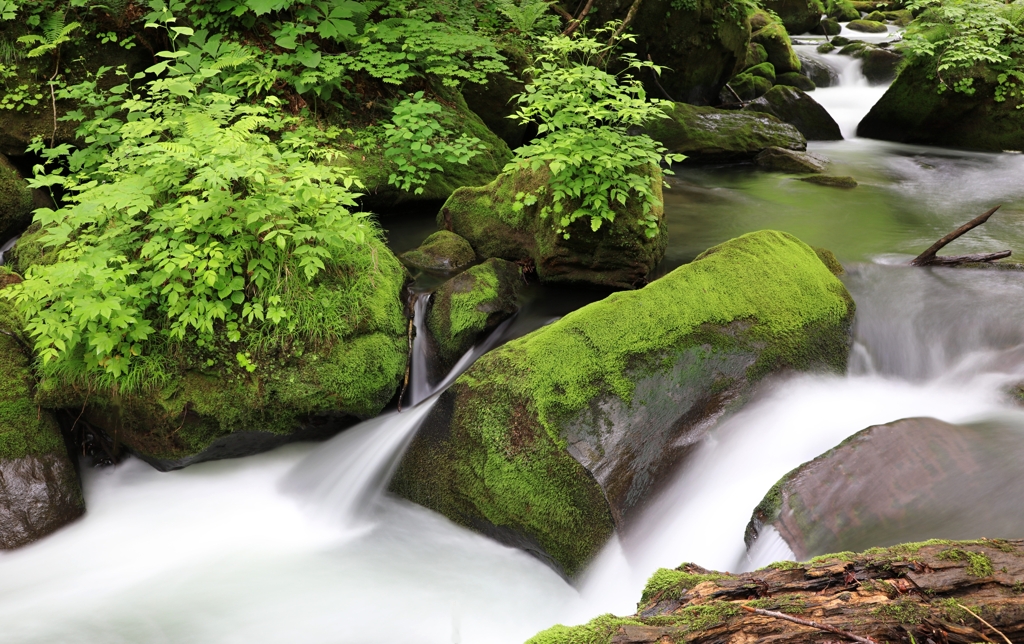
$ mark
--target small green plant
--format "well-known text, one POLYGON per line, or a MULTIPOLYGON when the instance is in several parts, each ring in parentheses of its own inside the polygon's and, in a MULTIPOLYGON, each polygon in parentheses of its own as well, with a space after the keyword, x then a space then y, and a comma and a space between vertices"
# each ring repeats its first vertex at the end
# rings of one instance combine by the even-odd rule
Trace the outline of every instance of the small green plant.
POLYGON ((979 577, 988 577, 994 575, 994 569, 990 558, 986 554, 966 550, 959 548, 950 548, 939 553, 938 558, 951 561, 967 561, 966 572, 971 575, 979 577))
MULTIPOLYGON (((551 181, 534 192, 517 194, 516 210, 535 204, 545 195, 551 199, 540 211, 541 218, 550 217, 556 231, 568 240, 570 224, 581 218, 588 218, 593 232, 616 217, 615 209, 636 198, 642 206, 642 219, 648 238, 658 235, 660 223, 655 213, 657 198, 651 184, 650 167, 683 160, 683 155, 671 154, 645 134, 633 134, 629 130, 658 118, 668 118, 663 109, 670 102, 648 98, 641 82, 631 74, 646 68, 659 73, 660 67, 626 53, 617 57, 622 70, 615 75, 604 68, 618 43, 608 44, 589 35, 541 37, 534 65, 527 73, 534 79, 517 98, 518 110, 513 118, 522 123, 537 122, 540 138, 516 150, 516 157, 503 169, 507 172, 524 169, 549 171, 551 181)), ((596 35, 611 31, 617 26, 613 23, 596 35)))
POLYGON ((50 53, 57 53, 61 45, 70 41, 72 33, 81 26, 78 22, 65 23, 65 15, 61 13, 53 13, 43 22, 43 34, 30 34, 18 38, 18 42, 28 46, 37 45, 28 51, 27 57, 32 58, 41 56, 50 53))
POLYGON ((388 183, 420 195, 432 174, 443 169, 438 160, 465 165, 474 157, 482 153, 485 148, 480 140, 465 134, 455 137, 455 132, 446 128, 440 119, 444 108, 436 102, 423 98, 425 94, 421 91, 396 104, 391 122, 383 125, 384 130, 385 156, 396 165, 396 170, 389 175, 388 183))
POLYGON ((557 24, 557 18, 550 14, 550 3, 545 0, 522 0, 517 4, 512 0, 500 0, 497 4, 498 11, 508 19, 514 29, 524 36, 532 36, 541 31, 552 31, 557 24))

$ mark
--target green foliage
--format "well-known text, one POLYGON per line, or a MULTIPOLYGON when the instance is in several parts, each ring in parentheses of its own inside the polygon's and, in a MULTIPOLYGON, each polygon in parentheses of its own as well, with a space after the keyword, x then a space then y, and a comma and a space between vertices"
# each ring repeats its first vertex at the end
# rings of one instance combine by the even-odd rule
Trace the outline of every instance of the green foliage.
POLYGON ((509 21, 514 29, 524 36, 529 37, 534 36, 543 31, 553 31, 558 25, 557 18, 550 13, 550 3, 545 0, 520 0, 518 5, 512 0, 499 0, 497 8, 509 21))
POLYGON ((939 553, 938 558, 953 561, 967 561, 966 572, 971 575, 979 577, 988 577, 994 574, 993 566, 989 557, 983 553, 975 552, 958 548, 952 548, 939 553))
POLYGON ((471 159, 484 151, 484 146, 478 138, 463 134, 455 138, 455 132, 447 128, 440 118, 444 108, 438 103, 424 98, 424 92, 420 91, 405 99, 395 106, 391 122, 384 124, 385 157, 392 161, 396 166, 395 172, 389 174, 388 183, 415 194, 421 194, 433 173, 443 170, 440 160, 467 165, 471 159))
POLYGON ((582 34, 541 38, 534 66, 526 72, 534 79, 517 98, 519 108, 514 117, 522 123, 537 122, 540 138, 516 150, 516 157, 504 168, 507 173, 526 166, 534 170, 546 166, 551 174, 550 182, 533 192, 517 194, 517 208, 536 204, 541 193, 550 192, 551 204, 541 209, 540 217, 551 217, 555 229, 568 239, 567 227, 579 218, 589 218, 592 230, 597 231, 605 221, 614 221, 616 206, 624 206, 631 197, 640 200, 647 234, 651 238, 658 234, 659 224, 655 211, 657 198, 643 169, 650 165, 683 160, 683 155, 669 154, 646 134, 631 135, 629 129, 666 116, 663 109, 669 102, 647 97, 642 83, 631 74, 642 69, 661 70, 653 62, 637 60, 634 54, 620 54, 617 60, 623 68, 618 74, 609 73, 603 66, 613 55, 614 46, 582 34))
MULTIPOLYGON (((929 61, 939 82, 939 91, 952 90, 969 95, 975 94, 977 80, 986 78, 986 69, 992 72, 996 80, 995 99, 1001 103, 1011 97, 1022 97, 1021 88, 1024 84, 1024 41, 1021 30, 1024 19, 1024 4, 1018 0, 1010 4, 994 0, 916 0, 908 4, 906 8, 922 13, 911 25, 901 46, 911 61, 920 60, 929 61)), ((1024 107, 1023 101, 1018 107, 1024 107)))
POLYGON ((688 572, 682 569, 672 569, 660 568, 654 572, 645 585, 640 601, 641 607, 653 600, 677 599, 685 592, 693 588, 697 584, 722 578, 724 576, 718 573, 700 574, 688 572))
POLYGON ((28 107, 37 106, 44 96, 41 92, 34 90, 28 82, 20 82, 15 68, 0 63, 0 81, 4 86, 3 94, 0 98, 0 109, 21 111, 28 107))
MULTIPOLYGON (((318 276, 374 233, 362 214, 353 214, 356 184, 344 169, 321 161, 316 134, 275 113, 273 100, 266 106, 244 104, 228 94, 204 90, 204 82, 221 74, 214 65, 189 76, 158 63, 154 68, 168 73, 146 84, 146 95, 134 94, 127 84, 112 88, 110 97, 98 99, 95 115, 82 121, 78 134, 93 145, 70 154, 68 145, 45 151, 39 143, 34 150, 51 158, 67 154, 73 174, 41 174, 30 185, 43 188, 61 183, 70 195, 64 208, 37 210, 36 221, 45 228, 44 245, 59 249, 58 262, 30 267, 25 281, 5 290, 28 319, 26 327, 45 368, 105 373, 115 379, 126 377, 150 343, 186 342, 202 347, 224 340, 236 343, 246 333, 273 328, 273 333, 307 335, 310 330, 296 327, 294 300, 303 299, 318 276), (119 110, 129 115, 123 124, 113 116, 119 110)), ((179 58, 174 52, 161 52, 166 59, 179 58)))
POLYGON ((43 34, 31 34, 18 38, 18 42, 27 45, 37 45, 27 52, 27 57, 33 58, 57 51, 61 45, 71 40, 71 33, 81 26, 78 22, 65 23, 65 15, 61 13, 54 13, 49 15, 43 25, 43 34))

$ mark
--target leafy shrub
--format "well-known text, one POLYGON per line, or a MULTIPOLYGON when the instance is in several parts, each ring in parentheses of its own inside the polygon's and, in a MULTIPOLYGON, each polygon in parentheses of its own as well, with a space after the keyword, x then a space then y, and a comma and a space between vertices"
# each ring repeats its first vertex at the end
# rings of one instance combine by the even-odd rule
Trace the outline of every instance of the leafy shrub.
POLYGON ((603 223, 614 221, 616 204, 624 206, 631 197, 642 202, 647 235, 654 238, 660 228, 654 210, 657 198, 644 171, 652 164, 659 165, 684 159, 682 155, 666 154, 666 149, 645 134, 631 134, 629 130, 657 118, 667 118, 662 108, 670 102, 647 97, 643 84, 631 74, 644 68, 660 73, 660 67, 629 54, 617 56, 622 70, 617 75, 607 71, 604 66, 611 57, 616 43, 608 44, 586 35, 560 36, 541 38, 534 66, 526 71, 534 79, 517 98, 518 110, 514 117, 522 123, 537 122, 540 138, 516 150, 516 156, 505 168, 506 172, 528 167, 534 170, 547 166, 552 179, 536 193, 517 195, 516 209, 536 203, 542 194, 548 193, 552 199, 540 212, 541 218, 550 216, 557 231, 568 239, 567 229, 576 219, 589 218, 592 230, 597 232, 603 223))
POLYGON ((446 127, 439 119, 443 109, 440 104, 425 99, 422 91, 396 104, 391 123, 384 124, 385 156, 396 164, 396 171, 389 176, 388 183, 403 190, 421 194, 432 173, 443 169, 438 160, 466 165, 473 157, 484 151, 484 146, 478 138, 463 134, 454 139, 454 132, 446 127))

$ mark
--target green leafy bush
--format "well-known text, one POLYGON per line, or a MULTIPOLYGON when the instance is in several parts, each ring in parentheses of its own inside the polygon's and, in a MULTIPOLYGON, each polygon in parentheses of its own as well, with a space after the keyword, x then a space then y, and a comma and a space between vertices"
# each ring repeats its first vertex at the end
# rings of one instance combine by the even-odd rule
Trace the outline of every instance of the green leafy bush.
POLYGON ((440 160, 466 165, 475 156, 484 151, 484 146, 478 138, 463 134, 454 139, 455 132, 447 128, 440 118, 444 108, 439 104, 426 99, 421 91, 395 105, 392 122, 384 124, 385 157, 395 163, 396 171, 389 176, 388 183, 415 194, 421 194, 432 173, 443 170, 440 160))
MULTIPOLYGON (((194 76, 167 74, 146 84, 144 97, 122 84, 113 93, 78 130, 93 146, 70 156, 73 175, 43 174, 31 183, 38 188, 62 183, 69 193, 64 208, 37 210, 36 221, 45 228, 44 244, 59 250, 56 263, 32 266, 21 283, 4 291, 24 314, 44 369, 104 374, 114 380, 125 379, 151 346, 181 343, 200 347, 241 340, 244 334, 315 335, 323 329, 305 328, 292 312, 310 292, 310 285, 375 233, 363 214, 353 213, 357 185, 344 168, 320 161, 316 134, 277 113, 274 99, 266 105, 248 105, 225 93, 203 90, 203 82, 218 75, 217 68, 203 68, 194 76), (118 123, 112 111, 127 112, 128 122, 118 123)), ((36 151, 51 157, 71 153, 67 145, 50 151, 37 144, 36 151)))
POLYGON ((518 110, 513 117, 523 123, 537 122, 540 137, 516 150, 516 156, 505 168, 506 172, 528 167, 535 170, 547 165, 552 179, 535 193, 517 195, 516 209, 535 204, 542 193, 549 193, 552 201, 539 212, 543 218, 550 216, 557 231, 568 239, 567 229, 576 219, 589 218, 592 230, 597 231, 605 221, 614 221, 616 204, 625 205, 632 197, 642 202, 647 236, 657 236, 659 225, 654 210, 657 198, 643 170, 651 164, 659 165, 684 159, 683 155, 667 154, 665 149, 645 134, 631 134, 630 128, 639 127, 654 119, 667 117, 662 108, 670 102, 648 97, 641 82, 631 74, 646 68, 660 73, 660 68, 650 62, 637 60, 634 54, 621 54, 616 62, 623 70, 615 74, 608 72, 604 65, 611 59, 616 43, 608 44, 586 35, 560 36, 541 38, 534 66, 526 72, 534 79, 517 98, 518 110))
POLYGON ((939 84, 938 91, 952 90, 970 95, 975 93, 975 81, 992 75, 996 83, 996 100, 1001 102, 1012 96, 1021 96, 1020 88, 1024 81, 1024 39, 1021 28, 1024 23, 1024 3, 1019 1, 1008 4, 995 0, 916 0, 907 6, 920 14, 911 25, 901 46, 911 61, 929 62, 932 66, 939 84))

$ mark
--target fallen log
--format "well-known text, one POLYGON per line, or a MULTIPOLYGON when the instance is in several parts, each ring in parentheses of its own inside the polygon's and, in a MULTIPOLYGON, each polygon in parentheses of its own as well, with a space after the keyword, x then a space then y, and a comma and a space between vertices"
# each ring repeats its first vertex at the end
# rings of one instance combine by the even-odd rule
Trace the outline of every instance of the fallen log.
POLYGON ((692 564, 657 571, 647 584, 635 615, 629 617, 603 616, 577 627, 556 626, 535 636, 527 644, 658 644, 685 640, 689 644, 710 644, 714 642, 770 642, 774 644, 820 644, 827 641, 956 644, 997 641, 1024 642, 1024 540, 981 540, 973 541, 936 540, 868 550, 860 554, 847 552, 817 557, 806 563, 779 562, 752 573, 734 574, 709 571, 692 564))
POLYGON ((937 255, 938 251, 971 230, 985 223, 1002 206, 997 206, 959 227, 941 238, 930 247, 909 263, 914 266, 943 265, 947 266, 974 263, 981 263, 990 262, 1010 256, 1011 250, 998 251, 994 253, 974 254, 955 256, 947 256, 941 257, 937 255))

